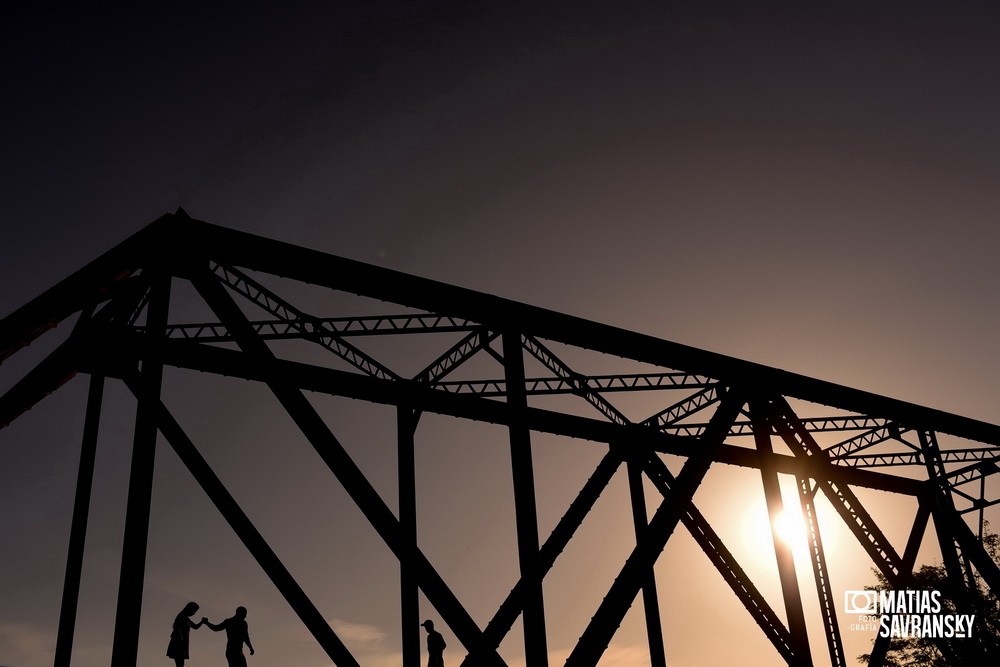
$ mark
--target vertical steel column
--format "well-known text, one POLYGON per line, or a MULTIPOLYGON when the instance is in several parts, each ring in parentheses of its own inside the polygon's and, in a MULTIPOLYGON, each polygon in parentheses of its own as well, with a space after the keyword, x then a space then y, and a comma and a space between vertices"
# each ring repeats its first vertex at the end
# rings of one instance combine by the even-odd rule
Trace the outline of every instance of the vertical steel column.
MULTIPOLYGON (((921 430, 918 434, 928 474, 928 490, 929 502, 949 582, 953 589, 954 602, 960 611, 973 611, 979 591, 979 583, 973 570, 973 563, 979 574, 993 592, 1000 590, 1000 569, 984 548, 955 507, 936 436, 933 430, 921 430)), ((980 664, 985 659, 982 645, 966 644, 958 646, 943 640, 936 645, 948 664, 980 664)))
MULTIPOLYGON (((681 505, 681 519, 690 534, 722 576, 768 639, 787 662, 793 661, 795 656, 791 637, 784 625, 711 526, 691 501, 679 501, 681 505)), ((645 473, 658 489, 665 499, 673 496, 677 481, 657 455, 650 455, 643 463, 645 473)))
MULTIPOLYGON (((191 278, 195 287, 235 337, 249 362, 265 368, 265 382, 290 417, 368 520, 370 524, 397 558, 405 557, 399 520, 370 483, 303 393, 294 383, 295 377, 284 375, 275 368, 276 357, 254 331, 248 320, 220 283, 210 274, 201 274, 191 278)), ((479 665, 498 666, 504 663, 498 654, 484 645, 482 632, 458 599, 418 548, 413 548, 414 566, 421 589, 462 644, 472 652, 480 652, 479 665)))
POLYGON ((983 541, 984 530, 985 488, 985 479, 987 474, 985 469, 981 469, 979 503, 978 511, 979 515, 978 520, 978 531, 977 535, 980 542, 983 541))
MULTIPOLYGON (((598 465, 593 474, 587 481, 540 549, 539 554, 538 576, 544 578, 586 517, 616 472, 622 461, 613 451, 609 451, 598 465)), ((484 638, 490 648, 498 647, 523 609, 524 592, 527 586, 526 580, 521 578, 502 603, 484 631, 484 638)), ((462 663, 462 667, 478 667, 476 656, 469 655, 462 663)))
MULTIPOLYGON (((664 642, 658 602, 658 595, 655 574, 651 567, 642 588, 642 593, 651 667, 666 667, 664 642)), ((627 465, 628 478, 633 519, 637 544, 641 540, 646 539, 646 529, 648 525, 648 515, 644 496, 642 466, 631 459, 627 465)))
POLYGON ((68 552, 59 623, 55 650, 54 667, 69 667, 70 663, 77 613, 91 497, 100 417, 102 406, 104 379, 103 375, 91 375, 86 414, 84 425, 81 453, 68 552))
MULTIPOLYGON (((358 663, 274 552, 199 452, 193 443, 161 401, 156 404, 158 425, 165 439, 228 524, 309 631, 338 667, 360 667, 358 663)), ((127 377, 126 383, 133 392, 138 391, 137 384, 127 377)))
POLYGON ((785 399, 779 396, 772 400, 771 425, 797 458, 814 464, 820 462, 822 474, 815 475, 815 482, 824 493, 876 565, 891 583, 895 584, 901 572, 901 558, 847 483, 843 481, 837 466, 831 463, 826 452, 822 449, 802 422, 795 414, 785 399))
POLYGON ((771 424, 767 416, 768 406, 760 401, 752 401, 750 404, 754 438, 757 449, 760 454, 760 469, 767 507, 773 543, 789 630, 794 646, 794 651, 796 656, 795 665, 811 665, 812 663, 804 615, 791 546, 779 537, 776 530, 776 522, 783 513, 783 502, 778 475, 771 461, 773 450, 771 442, 771 424))
POLYGON ((501 335, 507 392, 507 402, 511 412, 509 429, 519 565, 522 579, 528 583, 522 615, 526 663, 527 667, 547 667, 547 649, 542 582, 538 572, 539 546, 530 434, 525 418, 527 404, 523 350, 520 334, 516 332, 505 332, 501 335))
POLYGON ((630 555, 565 663, 567 667, 593 667, 597 665, 641 587, 643 575, 652 568, 680 520, 685 506, 692 498, 711 466, 716 448, 724 441, 744 402, 742 393, 729 390, 712 417, 702 436, 700 445, 688 459, 676 480, 676 485, 670 494, 666 495, 644 531, 649 539, 642 539, 630 555))
POLYGON ((401 538, 400 578, 401 632, 403 667, 419 667, 420 659, 419 590, 413 563, 417 537, 417 532, 414 437, 419 414, 406 406, 399 406, 397 410, 397 463, 400 532, 401 538))
POLYGON ((142 603, 156 441, 157 437, 156 412, 159 400, 163 369, 161 358, 161 346, 168 317, 171 277, 164 272, 152 277, 147 312, 146 335, 151 337, 150 354, 142 363, 138 392, 137 408, 122 552, 117 608, 111 663, 111 667, 132 667, 136 665, 142 603))
POLYGON ((808 536, 811 564, 831 662, 831 667, 845 667, 847 663, 832 593, 828 567, 827 567, 815 501, 815 494, 819 487, 814 484, 811 489, 809 477, 797 476, 800 504, 804 521, 809 532, 808 536))
POLYGON ((924 461, 932 491, 931 498, 935 529, 947 574, 958 592, 965 587, 960 551, 955 538, 949 527, 954 509, 954 505, 950 490, 945 481, 946 472, 934 432, 919 430, 918 436, 924 461))

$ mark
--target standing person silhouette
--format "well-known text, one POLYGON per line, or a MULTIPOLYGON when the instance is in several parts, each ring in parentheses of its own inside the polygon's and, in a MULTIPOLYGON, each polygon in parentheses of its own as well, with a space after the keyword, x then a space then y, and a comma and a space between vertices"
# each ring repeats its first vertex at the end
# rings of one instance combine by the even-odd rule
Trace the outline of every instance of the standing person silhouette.
POLYGON ((244 642, 249 649, 250 655, 254 655, 254 649, 251 643, 248 632, 248 626, 245 620, 248 611, 245 607, 241 606, 236 609, 234 616, 227 619, 216 625, 204 618, 205 624, 215 632, 226 630, 227 640, 225 654, 229 667, 247 667, 247 662, 242 650, 244 642))
POLYGON ((183 667, 184 663, 189 657, 189 638, 190 630, 199 628, 204 623, 205 619, 196 624, 189 618, 199 610, 199 604, 190 601, 175 618, 172 629, 167 649, 166 656, 174 660, 177 667, 183 667))
POLYGON ((433 621, 429 620, 425 620, 421 625, 426 629, 427 635, 428 667, 443 667, 443 652, 446 646, 445 641, 440 633, 435 630, 433 621))

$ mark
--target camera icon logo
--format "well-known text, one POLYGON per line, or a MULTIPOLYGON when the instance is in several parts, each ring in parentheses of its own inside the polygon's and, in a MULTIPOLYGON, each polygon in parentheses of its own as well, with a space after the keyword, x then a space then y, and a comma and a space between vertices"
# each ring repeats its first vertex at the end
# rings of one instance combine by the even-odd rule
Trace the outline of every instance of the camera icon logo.
POLYGON ((878 613, 878 593, 875 591, 857 590, 849 590, 845 592, 845 613, 852 614, 872 615, 878 613))

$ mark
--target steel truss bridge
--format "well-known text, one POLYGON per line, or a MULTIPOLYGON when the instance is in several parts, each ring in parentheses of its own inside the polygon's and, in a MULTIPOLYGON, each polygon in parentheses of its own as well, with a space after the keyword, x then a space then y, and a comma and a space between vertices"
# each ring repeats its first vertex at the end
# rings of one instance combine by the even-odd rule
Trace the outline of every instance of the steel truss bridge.
MULTIPOLYGON (((847 665, 816 509, 816 493, 822 493, 889 584, 899 590, 911 584, 918 548, 931 522, 950 580, 960 585, 978 575, 992 591, 1000 590, 1000 571, 981 545, 984 509, 1000 501, 987 496, 986 478, 998 471, 1000 427, 928 408, 201 222, 180 211, 163 217, 0 321, 0 362, 7 359, 66 319, 77 318, 68 337, 0 397, 0 426, 9 423, 77 374, 89 375, 90 386, 56 648, 55 667, 70 665, 104 382, 123 382, 137 401, 111 667, 136 664, 154 466, 152 453, 160 433, 332 661, 340 667, 359 664, 214 472, 160 396, 165 366, 245 379, 266 386, 399 562, 402 653, 405 667, 420 664, 418 596, 422 593, 468 654, 463 665, 505 665, 497 647, 520 619, 528 667, 549 664, 543 582, 614 475, 623 470, 629 483, 635 544, 566 661, 567 666, 597 665, 631 606, 641 597, 652 666, 667 664, 653 565, 681 523, 787 665, 847 665), (502 425, 509 434, 519 577, 483 628, 419 548, 415 490, 414 435, 423 412, 502 425), (783 511, 779 474, 796 479, 822 624, 828 655, 812 655, 794 561, 787 543, 774 539, 784 610, 773 609, 692 500, 712 465, 736 465, 758 470, 771 518, 783 511), (304 394, 311 391, 396 407, 399 503, 391 510, 304 394), (549 535, 539 534, 531 438, 538 432, 598 443, 605 453, 549 535), (273 277, 369 298, 386 310, 363 316, 306 312, 264 284, 273 277), (416 374, 404 374, 362 348, 365 337, 426 336, 445 332, 453 335, 432 363, 416 374), (913 497, 917 509, 905 544, 892 544, 854 491, 861 488, 913 497), (172 286, 188 282, 214 315, 208 322, 178 322, 169 305, 172 286), (642 364, 645 372, 591 374, 575 362, 574 350, 642 364), (323 348, 341 367, 286 359, 275 352, 278 339, 323 348), (662 407, 643 419, 630 419, 615 404, 620 395, 648 391, 662 407), (569 396, 587 411, 539 407, 536 396, 569 396), (496 369, 487 377, 462 373, 474 358, 496 369), (668 453, 685 461, 676 475, 663 462, 668 453), (648 513, 645 494, 655 487, 659 507, 648 513)), ((882 664, 888 643, 877 638, 871 665, 882 664)))

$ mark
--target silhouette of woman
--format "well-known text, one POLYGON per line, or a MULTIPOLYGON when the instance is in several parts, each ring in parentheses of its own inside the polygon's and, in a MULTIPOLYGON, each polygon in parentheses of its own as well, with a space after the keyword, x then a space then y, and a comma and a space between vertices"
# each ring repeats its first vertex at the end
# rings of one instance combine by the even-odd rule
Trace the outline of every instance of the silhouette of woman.
POLYGON ((205 621, 204 617, 198 624, 193 623, 190 618, 200 608, 196 602, 189 602, 174 620, 166 655, 174 660, 177 667, 183 667, 184 663, 189 657, 189 634, 191 629, 198 629, 205 621))
POLYGON ((247 611, 245 607, 241 606, 236 609, 234 616, 226 619, 217 625, 212 623, 206 619, 203 619, 205 624, 215 632, 226 630, 227 640, 225 654, 229 667, 247 667, 247 662, 242 650, 244 643, 249 649, 250 655, 254 655, 254 649, 251 643, 248 632, 248 625, 246 621, 247 611))

